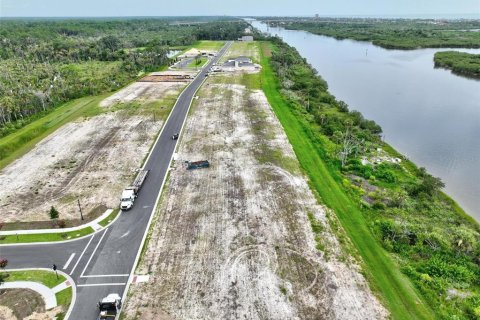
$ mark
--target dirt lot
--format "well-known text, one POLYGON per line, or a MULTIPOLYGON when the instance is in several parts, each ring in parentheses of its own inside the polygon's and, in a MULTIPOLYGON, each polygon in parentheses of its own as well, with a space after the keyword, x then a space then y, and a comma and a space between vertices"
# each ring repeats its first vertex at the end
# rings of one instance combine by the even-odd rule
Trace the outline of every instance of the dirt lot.
POLYGON ((51 319, 56 314, 61 311, 59 307, 46 312, 42 297, 34 291, 27 289, 7 289, 0 291, 0 320, 4 320, 31 319, 29 320, 51 319))
MULTIPOLYGON (((169 84, 163 83, 157 83, 156 81, 150 82, 136 82, 117 92, 104 100, 99 104, 103 107, 108 107, 117 103, 126 103, 134 101, 153 101, 157 99, 161 99, 165 96, 176 94, 186 85, 184 79, 180 82, 169 81, 169 84)), ((157 76, 168 76, 168 73, 156 73, 157 76)), ((190 76, 190 74, 186 74, 184 75, 190 76)))
POLYGON ((59 210, 61 219, 78 219, 79 213, 77 199, 80 199, 84 215, 93 212, 99 214, 103 213, 101 209, 116 207, 122 190, 131 180, 140 166, 153 141, 161 127, 170 107, 162 104, 173 104, 173 99, 163 102, 158 100, 168 96, 177 95, 186 83, 135 83, 103 101, 101 105, 111 107, 111 112, 67 124, 40 142, 27 154, 0 171, 0 216, 1 222, 49 220, 48 212, 51 205, 59 210), (144 112, 147 107, 156 114, 155 122, 151 113, 144 112), (131 104, 117 104, 124 101, 131 104))
POLYGON ((292 149, 280 125, 262 92, 247 90, 244 86, 225 83, 214 83, 216 77, 211 77, 203 87, 187 121, 177 158, 161 203, 148 246, 136 273, 150 275, 150 282, 132 285, 125 308, 126 319, 383 319, 388 314, 373 295, 351 259, 346 258, 330 228, 325 209, 317 203, 300 171, 292 149), (321 225, 323 242, 328 248, 328 256, 315 248, 316 244, 307 216, 310 212, 321 225), (211 168, 191 171, 185 170, 184 161, 209 159, 211 168))

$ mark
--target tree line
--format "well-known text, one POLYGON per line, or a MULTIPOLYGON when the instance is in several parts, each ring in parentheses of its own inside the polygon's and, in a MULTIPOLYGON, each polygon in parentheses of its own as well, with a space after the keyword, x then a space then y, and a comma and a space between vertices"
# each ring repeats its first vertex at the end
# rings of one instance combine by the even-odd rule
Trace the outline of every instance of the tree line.
POLYGON ((297 51, 278 38, 270 38, 275 45, 270 62, 278 80, 281 94, 295 114, 309 124, 320 154, 343 190, 357 205, 368 222, 368 227, 377 240, 398 263, 401 270, 412 282, 440 319, 478 319, 480 315, 480 226, 470 218, 449 198, 442 192, 443 182, 430 174, 423 168, 419 168, 396 152, 381 140, 381 127, 374 122, 366 119, 357 111, 351 111, 347 104, 338 100, 328 92, 327 84, 297 51), (385 159, 377 162, 371 160, 366 162, 361 160, 375 158, 380 154, 385 159), (401 159, 401 163, 389 161, 392 157, 401 159))
POLYGON ((154 71, 170 62, 168 55, 170 48, 190 45, 199 40, 230 40, 241 36, 247 25, 241 20, 218 21, 218 18, 205 18, 198 24, 191 18, 185 18, 184 23, 174 24, 172 19, 107 19, 84 20, 80 19, 54 20, 1 20, 0 38, 0 137, 8 134, 30 122, 34 118, 46 113, 53 107, 72 99, 118 89, 137 77, 140 72, 154 71))

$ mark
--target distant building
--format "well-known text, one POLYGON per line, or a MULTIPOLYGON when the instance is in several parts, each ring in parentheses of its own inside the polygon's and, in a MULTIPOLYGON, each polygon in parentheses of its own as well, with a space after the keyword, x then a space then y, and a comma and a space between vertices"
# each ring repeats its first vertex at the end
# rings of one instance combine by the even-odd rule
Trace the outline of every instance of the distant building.
POLYGON ((315 14, 315 18, 318 19, 319 18, 319 14, 315 14))
POLYGON ((254 40, 253 37, 254 36, 243 36, 240 38, 238 38, 238 41, 244 41, 249 42, 254 40))

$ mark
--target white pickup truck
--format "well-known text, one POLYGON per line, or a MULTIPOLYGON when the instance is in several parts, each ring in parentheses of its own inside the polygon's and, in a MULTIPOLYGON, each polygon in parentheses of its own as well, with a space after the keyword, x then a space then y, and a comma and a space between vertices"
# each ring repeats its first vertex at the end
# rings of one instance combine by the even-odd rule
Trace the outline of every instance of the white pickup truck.
POLYGON ((120 201, 120 208, 122 211, 131 209, 133 206, 135 200, 149 172, 149 170, 141 170, 135 179, 131 186, 128 187, 123 190, 122 195, 120 201))

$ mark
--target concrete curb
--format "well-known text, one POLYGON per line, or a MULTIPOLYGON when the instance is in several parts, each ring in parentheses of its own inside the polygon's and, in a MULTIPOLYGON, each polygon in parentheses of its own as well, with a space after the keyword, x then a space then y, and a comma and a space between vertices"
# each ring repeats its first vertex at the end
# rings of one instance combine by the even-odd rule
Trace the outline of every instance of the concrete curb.
MULTIPOLYGON (((116 222, 116 220, 120 217, 121 213, 122 212, 119 212, 113 221, 112 221, 107 225, 106 226, 96 230, 94 228, 94 232, 85 235, 74 239, 63 240, 59 241, 39 242, 26 242, 12 243, 0 244, 0 249, 1 247, 12 246, 16 246, 37 245, 44 245, 53 244, 51 245, 66 243, 84 239, 104 230, 105 229, 109 227, 116 222)), ((31 233, 34 234, 36 233, 31 233)))
POLYGON ((0 236, 9 235, 14 235, 19 234, 17 235, 28 234, 35 234, 58 233, 64 233, 73 231, 77 231, 83 229, 87 227, 91 227, 95 230, 97 230, 96 226, 98 226, 100 222, 110 215, 113 211, 113 209, 107 209, 102 215, 95 219, 85 224, 74 227, 69 228, 55 229, 42 229, 22 230, 18 230, 0 231, 0 236))
MULTIPOLYGON (((69 306, 64 318, 66 320, 68 319, 73 309, 76 299, 76 285, 72 278, 67 274, 59 270, 57 270, 58 273, 63 276, 70 282, 72 289, 72 299, 69 306)), ((50 269, 46 268, 26 268, 22 269, 6 269, 3 271, 23 271, 36 270, 54 272, 50 269)), ((51 289, 47 287, 49 290, 53 291, 53 288, 51 289)), ((55 300, 56 302, 56 297, 55 300)))

